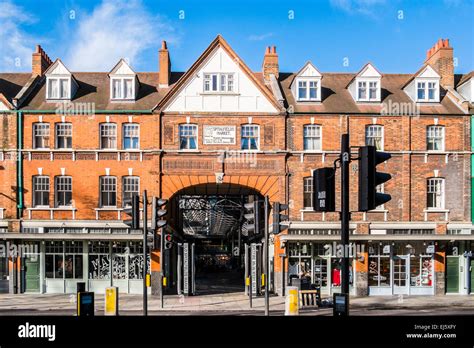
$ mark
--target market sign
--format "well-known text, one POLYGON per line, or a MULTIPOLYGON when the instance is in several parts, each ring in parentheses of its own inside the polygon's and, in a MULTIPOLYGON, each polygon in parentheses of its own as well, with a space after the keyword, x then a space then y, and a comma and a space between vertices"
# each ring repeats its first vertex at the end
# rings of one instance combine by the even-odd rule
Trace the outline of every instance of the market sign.
POLYGON ((208 145, 236 145, 236 126, 224 126, 204 125, 203 130, 203 144, 208 145))

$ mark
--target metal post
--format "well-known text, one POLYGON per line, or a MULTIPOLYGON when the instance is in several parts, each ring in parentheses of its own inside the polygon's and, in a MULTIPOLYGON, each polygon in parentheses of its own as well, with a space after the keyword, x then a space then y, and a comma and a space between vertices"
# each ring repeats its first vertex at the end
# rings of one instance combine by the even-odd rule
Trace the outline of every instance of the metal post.
POLYGON ((264 215, 265 213, 264 220, 264 236, 265 234, 264 241, 264 279, 265 301, 265 315, 268 316, 269 314, 269 237, 268 214, 268 210, 269 200, 268 196, 265 196, 264 205, 264 215))
POLYGON ((164 274, 163 276, 164 268, 164 231, 162 227, 160 230, 160 275, 159 279, 160 283, 159 285, 160 293, 160 308, 164 308, 164 293, 163 295, 164 289, 163 284, 163 280, 164 274))
POLYGON ((111 241, 109 241, 109 263, 110 281, 110 287, 114 286, 113 285, 113 252, 112 254, 113 242, 111 241))
POLYGON ((341 200, 341 243, 344 251, 342 261, 342 274, 341 293, 349 295, 349 258, 347 254, 349 243, 349 222, 350 218, 349 193, 349 169, 350 157, 349 134, 343 134, 341 138, 341 187, 342 191, 341 200))
POLYGON ((145 189, 143 192, 143 260, 144 264, 143 269, 143 312, 144 316, 147 316, 148 309, 147 302, 147 286, 146 281, 148 269, 147 264, 147 192, 145 189))
POLYGON ((248 245, 246 242, 244 245, 244 277, 245 291, 245 295, 248 295, 249 291, 248 285, 247 284, 247 280, 249 276, 249 262, 248 257, 249 259, 248 245))
POLYGON ((182 248, 182 243, 178 243, 177 245, 178 249, 177 269, 177 289, 178 295, 181 295, 182 293, 182 248))
POLYGON ((250 268, 249 273, 249 303, 251 309, 252 307, 252 301, 253 293, 252 280, 253 282, 252 275, 252 252, 249 253, 250 257, 249 268, 250 268))
POLYGON ((285 296, 286 278, 285 280, 285 255, 283 254, 281 254, 281 276, 282 292, 282 296, 285 296))

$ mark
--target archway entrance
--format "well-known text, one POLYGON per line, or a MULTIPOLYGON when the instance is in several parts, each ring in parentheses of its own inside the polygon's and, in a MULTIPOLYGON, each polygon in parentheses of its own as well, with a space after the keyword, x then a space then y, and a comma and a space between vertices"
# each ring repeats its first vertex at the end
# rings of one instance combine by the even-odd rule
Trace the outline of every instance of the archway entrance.
POLYGON ((257 191, 251 188, 234 184, 225 183, 221 184, 201 184, 185 188, 176 193, 170 201, 170 206, 172 218, 171 223, 173 230, 176 250, 168 250, 168 260, 170 275, 175 281, 177 292, 187 294, 212 294, 244 291, 245 281, 244 275, 245 269, 244 249, 245 245, 261 238, 259 233, 252 233, 247 230, 247 223, 244 217, 245 212, 244 204, 259 199, 264 199, 257 191))

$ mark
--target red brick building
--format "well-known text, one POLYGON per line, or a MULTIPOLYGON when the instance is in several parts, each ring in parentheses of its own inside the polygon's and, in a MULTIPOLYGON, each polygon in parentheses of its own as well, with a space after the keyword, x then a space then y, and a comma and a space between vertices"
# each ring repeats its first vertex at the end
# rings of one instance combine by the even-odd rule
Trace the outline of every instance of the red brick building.
POLYGON ((252 72, 222 37, 218 36, 186 72, 173 72, 169 50, 164 42, 158 54, 159 72, 136 72, 122 59, 106 73, 71 72, 61 60, 52 61, 39 46, 33 54, 32 74, 0 73, 0 97, 2 137, 0 216, 3 240, 36 246, 20 258, 2 258, 3 291, 74 292, 77 282, 86 282, 88 289, 99 292, 112 283, 125 292, 141 292, 143 265, 141 235, 128 230, 123 223, 123 200, 146 189, 149 195, 168 199, 168 229, 176 242, 170 251, 165 252, 163 268, 157 249, 151 256, 152 289, 157 293, 162 270, 169 280, 168 292, 181 291, 190 285, 178 279, 178 270, 194 268, 183 264, 183 255, 193 252, 197 295, 213 288, 224 274, 237 276, 234 285, 243 289, 244 245, 261 239, 247 230, 243 217, 243 204, 268 195, 271 200, 289 203, 289 231, 272 239, 271 252, 272 260, 271 287, 281 294, 282 278, 287 285, 299 278, 321 286, 324 294, 340 290, 340 258, 331 248, 340 238, 339 213, 317 213, 312 210, 312 170, 332 165, 340 150, 340 135, 349 131, 353 147, 370 144, 393 155, 381 168, 393 176, 381 189, 393 197, 387 204, 367 213, 357 213, 357 162, 351 163, 352 239, 358 251, 351 260, 351 292, 356 295, 465 293, 470 292, 469 251, 473 250, 471 212, 471 144, 469 103, 464 86, 470 75, 454 75, 453 52, 447 40, 440 40, 429 52, 420 70, 413 74, 383 74, 369 63, 356 73, 322 73, 310 61, 296 73, 279 72, 277 48, 268 47, 263 58, 262 71, 252 72))

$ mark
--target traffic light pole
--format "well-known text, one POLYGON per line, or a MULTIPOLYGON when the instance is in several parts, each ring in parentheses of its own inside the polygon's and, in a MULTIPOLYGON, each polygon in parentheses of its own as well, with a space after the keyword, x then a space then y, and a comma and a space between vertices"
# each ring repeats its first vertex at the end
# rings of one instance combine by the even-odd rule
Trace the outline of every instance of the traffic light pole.
MULTIPOLYGON (((349 178, 349 166, 351 159, 349 140, 349 134, 343 134, 341 138, 341 152, 340 156, 341 162, 341 188, 342 192, 341 197, 341 243, 343 248, 342 269, 342 276, 341 293, 349 295, 349 258, 347 254, 349 247, 349 224, 350 218, 349 195, 350 191, 349 178)), ((347 296, 348 302, 349 300, 349 296, 347 296)), ((346 308, 349 308, 348 303, 346 308)))
POLYGON ((269 201, 268 196, 265 196, 264 203, 264 215, 265 213, 264 219, 265 223, 264 230, 264 236, 265 240, 264 247, 265 245, 264 252, 264 279, 265 301, 265 316, 269 316, 269 286, 268 282, 269 276, 269 234, 268 217, 269 201))
POLYGON ((144 264, 143 271, 143 316, 147 316, 148 312, 147 293, 147 274, 148 270, 147 255, 147 233, 148 235, 147 227, 148 229, 147 222, 147 192, 145 189, 143 192, 143 260, 144 264))

